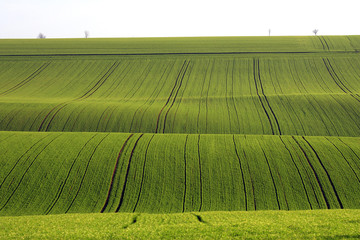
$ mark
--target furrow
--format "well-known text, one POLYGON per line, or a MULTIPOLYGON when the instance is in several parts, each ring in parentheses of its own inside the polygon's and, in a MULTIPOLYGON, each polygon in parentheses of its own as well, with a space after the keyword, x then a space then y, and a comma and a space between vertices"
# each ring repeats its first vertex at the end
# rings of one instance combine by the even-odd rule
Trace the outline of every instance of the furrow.
POLYGON ((186 211, 185 210, 186 195, 187 185, 187 169, 186 148, 189 135, 187 133, 184 147, 184 192, 183 201, 182 212, 186 211))
POLYGON ((190 61, 188 61, 185 68, 183 66, 183 70, 184 69, 180 78, 180 80, 179 85, 175 94, 173 98, 173 100, 169 108, 168 108, 164 118, 163 133, 165 133, 166 123, 167 118, 168 114, 170 111, 175 102, 180 89, 182 85, 183 80, 187 70, 190 63, 190 61))
POLYGON ((155 135, 156 134, 153 134, 147 145, 145 152, 145 157, 143 165, 143 169, 141 179, 139 191, 135 205, 133 209, 133 212, 135 212, 139 202, 142 190, 145 173, 145 169, 147 160, 149 145, 150 147, 151 142, 153 139, 155 135))
POLYGON ((323 40, 328 51, 330 51, 329 45, 328 44, 324 36, 321 36, 323 40))
POLYGON ((265 153, 265 152, 261 146, 260 147, 261 149, 265 158, 269 171, 270 175, 272 179, 272 182, 274 187, 277 203, 279 211, 281 209, 280 207, 280 203, 279 199, 278 192, 275 182, 275 181, 270 165, 267 157, 265 153))
POLYGON ((208 133, 207 128, 208 130, 208 116, 209 112, 208 107, 208 103, 210 87, 213 74, 214 67, 215 63, 215 60, 213 60, 213 63, 210 71, 209 82, 207 89, 205 103, 205 108, 206 112, 205 110, 206 115, 205 122, 205 133, 208 133))
POLYGON ((338 79, 333 71, 327 58, 323 58, 323 61, 328 72, 333 80, 336 84, 344 93, 348 93, 349 92, 345 91, 344 86, 340 86, 340 85, 338 81, 340 79, 338 79))
POLYGON ((301 180, 304 191, 307 198, 308 204, 309 202, 310 209, 313 209, 308 193, 305 185, 304 180, 300 172, 299 168, 296 163, 292 154, 290 150, 287 146, 283 140, 281 136, 279 136, 279 137, 285 148, 288 152, 293 163, 297 170, 297 172, 301 180))
MULTIPOLYGON (((101 95, 102 97, 107 98, 120 86, 125 78, 131 71, 133 67, 134 66, 129 63, 130 62, 126 62, 124 67, 120 68, 123 70, 119 73, 119 79, 118 77, 116 82, 115 80, 108 89, 108 90, 101 95)), ((120 61, 119 65, 119 67, 121 63, 120 61)))
POLYGON ((68 124, 70 120, 72 115, 75 114, 76 110, 78 110, 76 107, 75 109, 71 111, 71 112, 67 118, 67 119, 63 125, 62 132, 66 131, 65 130, 66 125, 68 124))
POLYGON ((5 91, 1 93, 0 94, 1 95, 5 95, 14 91, 20 88, 29 82, 37 76, 51 64, 49 63, 45 63, 41 66, 34 72, 28 77, 16 85, 5 91))
MULTIPOLYGON (((67 103, 63 105, 58 109, 56 111, 51 118, 48 123, 45 129, 45 131, 48 131, 51 124, 58 112, 64 108, 69 104, 67 103)), ((40 127, 39 130, 41 127, 40 125, 40 127)))
MULTIPOLYGON (((100 117, 97 124, 95 132, 96 131, 97 133, 99 128, 102 118, 103 120, 103 117, 106 112, 110 107, 111 106, 107 106, 100 116, 100 117)), ((105 119, 106 121, 106 116, 108 115, 105 115, 105 119)))
MULTIPOLYGON (((237 109, 234 96, 234 76, 235 62, 235 58, 233 61, 232 76, 231 74, 232 84, 232 100, 234 108, 236 114, 237 124, 238 122, 237 127, 241 126, 240 125, 240 123, 237 109)), ((240 133, 240 128, 239 131, 240 133)))
POLYGON ((105 138, 109 136, 109 134, 106 134, 105 137, 103 137, 95 147, 88 161, 83 175, 80 182, 79 186, 75 195, 70 204, 65 212, 66 214, 69 211, 78 195, 82 186, 82 185, 91 161, 94 155, 94 154, 98 148, 101 143, 105 140, 105 138))
POLYGON ((110 182, 109 188, 108 190, 106 199, 104 204, 100 212, 103 213, 106 209, 109 202, 110 198, 113 188, 114 181, 117 171, 119 161, 123 153, 124 149, 128 142, 133 136, 135 134, 130 134, 126 140, 125 141, 120 150, 118 154, 118 156, 116 160, 113 172, 110 182))
POLYGON ((258 97, 262 107, 266 115, 270 125, 272 133, 272 135, 275 135, 272 122, 270 118, 269 114, 266 109, 263 102, 261 97, 259 93, 258 84, 257 77, 258 79, 258 72, 257 74, 258 69, 257 64, 258 66, 258 60, 257 62, 254 58, 253 63, 253 73, 255 85, 256 91, 256 93, 258 97))
POLYGON ((17 111, 16 112, 14 115, 13 113, 10 119, 7 123, 5 129, 5 130, 9 130, 9 126, 12 121, 14 120, 16 115, 20 112, 21 112, 21 109, 20 109, 17 111))
MULTIPOLYGON (((133 115, 132 120, 130 126, 130 132, 134 131, 133 130, 133 125, 136 118, 137 113, 140 111, 140 113, 141 113, 140 109, 147 104, 156 92, 159 89, 156 87, 143 104, 137 108, 133 115)), ((165 70, 162 71, 162 75, 160 76, 159 80, 156 85, 157 87, 163 78, 169 66, 167 66, 166 65, 165 70)), ((158 92, 158 93, 155 97, 155 99, 163 88, 165 84, 165 81, 164 84, 163 84, 158 92)), ((144 114, 144 112, 148 109, 146 108, 143 112, 142 116, 141 117, 141 121, 144 114)))
POLYGON ((60 134, 54 138, 48 143, 45 146, 34 158, 25 171, 20 180, 15 188, 12 193, 4 204, 0 209, 1 212, 7 204, 11 199, 16 192, 31 167, 37 159, 40 154, 56 139, 62 135, 63 134, 60 134))
POLYGON ((135 83, 133 87, 124 97, 126 100, 126 102, 133 98, 134 96, 139 90, 142 86, 142 84, 149 75, 151 71, 154 66, 150 66, 150 67, 146 73, 145 73, 143 78, 139 78, 140 82, 139 80, 140 83, 136 89, 135 88, 135 83), (133 92, 129 97, 128 95, 133 91, 133 92), (132 90, 135 89, 134 91, 132 90))
POLYGON ((115 62, 110 68, 96 84, 82 96, 75 99, 64 102, 57 105, 50 110, 46 115, 42 121, 39 128, 38 127, 38 131, 41 131, 46 121, 52 113, 53 111, 54 113, 49 121, 46 126, 45 131, 49 131, 48 130, 53 120, 59 111, 63 109, 65 107, 72 102, 76 101, 80 101, 85 99, 89 97, 99 89, 102 85, 104 83, 120 64, 119 62, 115 62))
POLYGON ((260 71, 260 63, 258 58, 257 61, 257 67, 258 81, 261 91, 261 93, 264 98, 267 105, 270 110, 272 115, 275 120, 279 135, 281 135, 281 131, 279 123, 277 118, 272 108, 271 107, 266 95, 265 95, 262 83, 260 71))
POLYGON ((132 158, 136 147, 139 141, 143 136, 145 134, 141 134, 137 140, 136 141, 130 155, 127 167, 125 178, 122 190, 120 197, 120 200, 118 205, 115 211, 115 212, 119 212, 120 209, 122 205, 126 188, 127 184, 127 181, 130 169, 131 163, 132 158))
POLYGON ((80 100, 85 99, 89 97, 95 93, 105 82, 115 70, 120 64, 121 63, 116 61, 109 69, 100 79, 93 87, 81 96, 76 99, 76 100, 80 100))
POLYGON ((66 184, 69 177, 72 171, 73 167, 78 159, 80 155, 85 148, 88 144, 96 135, 95 133, 86 143, 85 143, 78 153, 71 165, 67 175, 63 182, 61 183, 58 191, 55 198, 54 199, 47 209, 46 209, 44 214, 49 214, 58 201, 63 191, 65 184, 66 184))
MULTIPOLYGON (((52 117, 50 121, 51 122, 53 119, 55 115, 58 111, 61 111, 56 109, 58 108, 62 109, 63 108, 70 103, 70 101, 66 101, 68 102, 61 103, 52 108, 45 116, 42 121, 38 129, 38 131, 42 131, 43 127, 44 126, 46 121, 52 113, 52 112, 56 111, 56 113, 52 117)), ((45 126, 47 130, 48 128, 50 124, 50 123, 45 126)))
POLYGON ((6 180, 13 171, 15 168, 19 163, 22 158, 30 151, 40 142, 47 137, 49 136, 47 134, 46 136, 42 138, 36 142, 18 158, 14 165, 9 172, 5 177, 0 185, 0 190, 2 186, 6 180))
POLYGON ((181 105, 183 98, 184 93, 186 90, 188 85, 189 79, 193 69, 191 65, 188 71, 188 82, 187 80, 183 88, 182 95, 180 96, 178 96, 178 103, 173 116, 172 125, 172 130, 169 131, 171 132, 176 132, 176 130, 174 129, 177 113, 181 105))
POLYGON ((204 87, 206 80, 207 73, 209 68, 210 62, 209 62, 206 69, 201 90, 199 98, 199 105, 197 117, 197 130, 199 134, 200 130, 199 132, 200 127, 200 120, 201 104, 202 98, 204 87))
POLYGON ((353 149, 340 138, 336 138, 341 142, 346 146, 347 146, 348 149, 356 156, 360 163, 360 156, 358 155, 357 154, 353 149))
POLYGON ((341 209, 343 209, 343 205, 337 192, 335 188, 335 186, 327 170, 324 165, 319 156, 313 147, 307 140, 303 135, 302 138, 305 141, 315 154, 318 160, 325 172, 329 181, 336 196, 336 197, 341 209))
MULTIPOLYGON (((144 117, 145 114, 148 110, 152 106, 155 101, 156 103, 156 99, 159 95, 161 91, 162 91, 166 84, 166 80, 169 76, 171 71, 173 68, 175 64, 175 62, 174 62, 169 69, 169 71, 165 78, 165 80, 163 84, 158 91, 154 98, 150 103, 145 109, 142 113, 140 120, 140 126, 142 126, 142 124, 144 117)), ((165 72, 164 73, 165 75, 165 72)))
POLYGON ((314 174, 318 184, 320 188, 326 204, 327 208, 330 209, 330 205, 324 190, 323 186, 317 173, 314 168, 314 167, 310 161, 310 160, 305 150, 301 147, 300 143, 296 140, 294 136, 292 136, 293 139, 300 149, 307 160, 308 163, 314 174))
POLYGON ((357 101, 360 102, 360 98, 358 94, 354 94, 343 82, 334 69, 329 59, 327 57, 326 60, 330 69, 333 74, 332 77, 336 84, 346 93, 347 93, 357 101), (347 91, 347 92, 343 90, 340 86, 341 84, 347 91), (337 78, 337 82, 336 80, 337 78))
POLYGON ((110 121, 111 120, 113 115, 117 108, 117 106, 113 106, 108 118, 107 119, 104 130, 106 133, 106 131, 111 132, 111 130, 108 130, 108 126, 110 121))
POLYGON ((185 60, 179 72, 174 85, 166 102, 164 105, 161 109, 159 113, 157 118, 157 122, 156 126, 155 133, 158 133, 160 121, 160 116, 161 118, 162 113, 166 107, 168 105, 177 86, 178 82, 179 79, 184 67, 186 63, 186 60, 185 60))
MULTIPOLYGON (((251 185, 252 193, 253 196, 254 210, 257 210, 256 198, 255 193, 254 181, 251 173, 250 167, 248 162, 246 153, 244 149, 243 150, 244 158, 246 161, 245 160, 247 167, 247 169, 249 173, 251 185)), ((246 139, 246 136, 245 137, 246 139)))
POLYGON ((200 149, 200 139, 201 135, 199 133, 198 137, 198 141, 197 143, 198 153, 199 169, 199 175, 200 189, 199 187, 200 193, 200 204, 198 212, 200 212, 202 208, 203 198, 203 192, 202 175, 201 166, 200 149))
POLYGON ((245 209, 247 212, 248 208, 247 203, 247 198, 246 185, 245 181, 243 168, 241 163, 241 159, 240 159, 236 143, 235 139, 235 135, 233 135, 233 140, 235 151, 238 161, 242 177, 243 186, 244 190, 245 204, 245 209))
POLYGON ((141 86, 143 82, 151 71, 151 70, 154 66, 154 64, 153 62, 149 62, 146 66, 141 73, 139 77, 137 77, 134 81, 130 90, 122 97, 124 100, 124 102, 128 102, 129 100, 136 92, 141 86), (132 96, 128 97, 129 94, 135 89, 137 85, 138 85, 137 89, 135 91, 132 96), (138 84, 139 83, 141 84, 138 84))
POLYGON ((228 76, 227 78, 229 69, 229 64, 227 61, 225 71, 226 76, 225 79, 225 96, 227 109, 229 121, 229 127, 230 133, 232 132, 231 129, 232 129, 231 124, 231 117, 229 104, 228 95, 228 76))
POLYGON ((330 139, 327 137, 324 138, 333 145, 341 155, 343 158, 347 163, 350 168, 354 174, 360 184, 360 180, 358 176, 353 168, 347 159, 339 148, 332 142, 331 143, 330 139))
POLYGON ((78 120, 80 116, 84 111, 86 108, 86 106, 82 108, 80 112, 77 113, 76 119, 72 121, 72 126, 70 132, 73 132, 74 128, 76 124, 76 123, 80 122, 78 120))
POLYGON ((323 50, 326 50, 325 44, 324 43, 320 36, 318 36, 319 41, 320 40, 322 47, 323 45, 323 50))
MULTIPOLYGON (((45 113, 46 109, 44 109, 40 111, 37 115, 32 122, 32 123, 29 128, 30 132, 33 128, 33 127, 37 121, 41 116, 43 113, 44 111, 45 113)), ((38 131, 39 131, 39 128, 35 129, 38 131)), ((23 131, 25 131, 24 128, 23 131)))

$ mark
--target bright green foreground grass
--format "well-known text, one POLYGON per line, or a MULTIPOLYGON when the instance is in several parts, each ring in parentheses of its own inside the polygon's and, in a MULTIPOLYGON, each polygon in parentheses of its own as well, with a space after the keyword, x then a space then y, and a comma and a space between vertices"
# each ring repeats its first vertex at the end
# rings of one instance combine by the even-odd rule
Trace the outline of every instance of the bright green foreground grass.
POLYGON ((128 214, 124 213, 114 214, 75 214, 40 216, 5 217, 0 217, 0 239, 7 239, 243 239, 247 238, 256 239, 354 239, 360 238, 360 210, 316 210, 312 211, 270 211, 248 212, 216 212, 172 214, 128 214))

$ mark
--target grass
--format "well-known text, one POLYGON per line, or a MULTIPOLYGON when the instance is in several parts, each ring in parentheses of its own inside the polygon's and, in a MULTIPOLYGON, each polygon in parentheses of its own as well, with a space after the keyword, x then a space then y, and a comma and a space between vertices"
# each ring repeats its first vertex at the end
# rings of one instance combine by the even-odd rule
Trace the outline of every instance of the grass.
POLYGON ((314 37, 232 37, 180 38, 0 40, 0 206, 1 238, 57 238, 62 235, 71 238, 247 238, 359 238, 358 219, 360 184, 360 73, 360 36, 318 36, 314 37), (35 232, 33 226, 40 226, 41 231, 35 232))
POLYGON ((312 211, 268 211, 246 212, 217 212, 173 214, 132 214, 128 213, 90 214, 74 214, 39 216, 0 217, 0 238, 5 239, 84 239, 242 239, 246 238, 259 239, 358 239, 360 235, 359 224, 359 210, 316 210, 312 211))
POLYGON ((114 60, 99 59, 95 60, 73 60, 63 59, 43 61, 34 60, 4 61, 0 62, 0 69, 4 70, 0 76, 0 104, 0 131, 48 131, 160 133, 225 134, 235 134, 329 136, 360 136, 360 129, 358 121, 360 116, 359 69, 360 59, 358 55, 341 57, 335 54, 331 57, 257 57, 253 58, 241 57, 186 57, 170 58, 138 57, 134 59, 124 57, 114 60))
POLYGON ((326 137, 268 136, 219 134, 209 135, 179 134, 85 133, 0 132, 0 216, 20 215, 104 212, 129 212, 172 213, 200 211, 276 210, 328 209, 355 209, 360 207, 358 196, 360 189, 359 137, 326 137))
POLYGON ((313 52, 336 51, 355 51, 359 50, 360 46, 359 36, 324 36, 319 37, 201 37, 183 38, 179 37, 175 38, 133 38, 111 39, 28 39, 16 40, 12 39, 6 40, 1 40, 0 51, 0 55, 42 55, 65 54, 141 54, 178 53, 192 53, 196 54, 203 53, 264 52, 313 52))

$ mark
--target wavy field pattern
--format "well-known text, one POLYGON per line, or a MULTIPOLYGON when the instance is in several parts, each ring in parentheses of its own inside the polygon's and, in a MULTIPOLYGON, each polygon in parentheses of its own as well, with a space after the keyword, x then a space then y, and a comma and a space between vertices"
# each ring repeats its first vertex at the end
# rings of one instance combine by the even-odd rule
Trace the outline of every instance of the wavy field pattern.
POLYGON ((360 41, 358 36, 321 36, 317 37, 282 37, 132 39, 45 40, 1 40, 0 51, 0 215, 22 215, 90 212, 143 212, 156 213, 210 211, 360 208, 360 121, 360 41))
POLYGON ((283 210, 341 208, 357 208, 360 203, 357 194, 360 190, 360 146, 357 138, 337 137, 266 136, 240 135, 131 134, 117 133, 19 133, 3 132, 0 146, 2 159, 8 159, 2 163, 0 194, 0 208, 2 215, 14 215, 27 213, 42 214, 81 212, 177 212, 227 210, 283 210), (21 149, 10 149, 13 144, 21 147, 21 149))

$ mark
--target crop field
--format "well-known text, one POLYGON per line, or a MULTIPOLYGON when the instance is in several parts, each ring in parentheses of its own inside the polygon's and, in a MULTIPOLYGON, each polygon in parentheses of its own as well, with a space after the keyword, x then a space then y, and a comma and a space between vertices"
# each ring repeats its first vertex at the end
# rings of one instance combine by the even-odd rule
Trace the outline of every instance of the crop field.
POLYGON ((233 211, 240 211, 291 210, 341 209, 352 212, 360 207, 360 36, 316 36, 310 37, 220 37, 198 38, 98 39, 0 40, 0 220, 16 216, 89 213, 117 213, 122 216, 139 216, 135 214, 177 214, 186 217, 213 211, 228 215, 233 211))
POLYGON ((83 214, 71 214, 32 216, 6 217, 0 217, 0 239, 119 239, 248 239, 356 239, 360 238, 359 219, 360 210, 302 210, 298 211, 252 211, 248 212, 236 211, 205 212, 162 214, 132 213, 113 213, 103 214, 99 213, 83 214))
POLYGON ((1 162, 0 209, 2 215, 9 215, 96 212, 139 212, 162 213, 224 210, 287 210, 310 209, 358 208, 360 204, 358 196, 360 189, 360 146, 357 138, 335 137, 268 136, 240 135, 149 134, 97 133, 26 133, 2 132, 0 148, 8 150, 1 153, 1 158, 6 160, 1 162))

